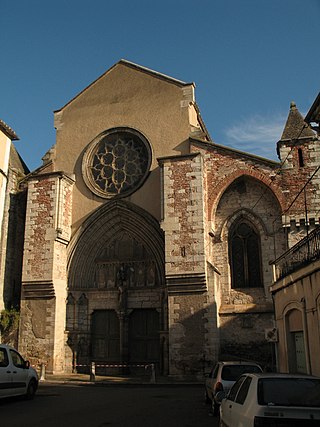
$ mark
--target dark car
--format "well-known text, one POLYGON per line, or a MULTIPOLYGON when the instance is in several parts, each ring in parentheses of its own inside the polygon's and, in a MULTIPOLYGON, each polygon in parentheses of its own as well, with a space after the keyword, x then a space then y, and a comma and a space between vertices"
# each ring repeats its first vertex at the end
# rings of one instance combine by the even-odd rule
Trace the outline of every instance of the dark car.
POLYGON ((262 372, 262 369, 260 365, 254 362, 230 361, 219 361, 213 368, 210 372, 206 379, 205 384, 205 398, 207 403, 211 403, 213 412, 216 416, 219 411, 219 403, 216 401, 215 396, 220 391, 224 391, 227 395, 227 393, 235 382, 242 374, 251 372, 255 373, 262 372))

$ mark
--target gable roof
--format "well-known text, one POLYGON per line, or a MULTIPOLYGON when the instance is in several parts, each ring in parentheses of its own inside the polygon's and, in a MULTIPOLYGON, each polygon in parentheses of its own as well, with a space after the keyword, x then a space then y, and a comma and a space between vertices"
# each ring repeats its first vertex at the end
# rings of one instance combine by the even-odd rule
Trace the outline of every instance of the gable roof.
POLYGON ((10 159, 9 161, 10 167, 18 170, 24 174, 28 174, 30 171, 29 169, 22 158, 21 157, 16 148, 13 144, 11 144, 10 151, 10 159))
POLYGON ((306 116, 305 119, 306 122, 309 123, 313 122, 320 123, 320 92, 319 92, 316 98, 306 116))
POLYGON ((277 167, 281 164, 279 162, 272 160, 253 154, 246 152, 227 146, 215 143, 214 141, 206 141, 191 137, 189 139, 190 143, 194 146, 198 146, 208 150, 213 149, 217 150, 222 151, 230 155, 238 155, 244 157, 253 161, 269 165, 271 167, 277 167))
POLYGON ((139 71, 144 72, 150 75, 152 75, 161 79, 166 80, 170 83, 171 83, 175 84, 179 86, 196 85, 192 82, 189 82, 189 83, 179 80, 164 74, 153 70, 148 68, 134 63, 124 59, 121 59, 121 60, 108 70, 109 71, 117 65, 122 64, 139 71))
POLYGON ((62 110, 69 105, 76 99, 91 87, 97 83, 101 79, 109 73, 115 68, 119 65, 123 65, 127 67, 131 68, 139 72, 141 72, 166 81, 169 83, 182 87, 193 85, 195 88, 195 84, 193 82, 189 83, 176 79, 161 73, 139 65, 124 59, 122 59, 116 63, 110 68, 95 80, 69 101, 62 107, 60 109, 53 111, 56 113, 62 110))
POLYGON ((13 141, 14 140, 19 140, 19 138, 12 128, 7 125, 4 121, 0 119, 0 130, 9 138, 13 141))

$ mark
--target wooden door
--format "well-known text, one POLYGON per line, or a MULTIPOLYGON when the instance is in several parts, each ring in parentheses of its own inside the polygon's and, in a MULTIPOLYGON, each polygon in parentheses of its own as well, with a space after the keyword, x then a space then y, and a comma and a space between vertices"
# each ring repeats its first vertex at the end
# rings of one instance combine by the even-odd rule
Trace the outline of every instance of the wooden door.
POLYGON ((129 355, 131 363, 153 363, 158 364, 160 359, 159 315, 159 313, 154 309, 137 309, 132 312, 129 321, 129 355))
POLYGON ((97 310, 93 312, 92 319, 92 350, 93 360, 98 360, 108 362, 119 362, 120 358, 120 332, 118 316, 114 310, 97 310))
POLYGON ((295 346, 296 354, 296 370, 298 373, 302 373, 307 374, 306 357, 305 352, 304 335, 302 331, 300 331, 294 333, 295 346))

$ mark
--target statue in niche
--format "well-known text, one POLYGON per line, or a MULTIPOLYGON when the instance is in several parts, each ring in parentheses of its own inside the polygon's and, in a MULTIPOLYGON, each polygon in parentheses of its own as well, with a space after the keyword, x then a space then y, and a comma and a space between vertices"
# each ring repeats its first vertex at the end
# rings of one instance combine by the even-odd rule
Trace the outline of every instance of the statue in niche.
POLYGON ((147 284, 150 286, 154 286, 155 284, 155 273, 153 264, 151 264, 150 266, 149 264, 147 275, 147 284))
POLYGON ((87 341, 84 337, 80 337, 79 341, 78 342, 78 349, 77 347, 78 356, 87 356, 88 351, 88 346, 87 341))
POLYGON ((139 263, 138 266, 136 277, 136 285, 139 287, 143 287, 145 284, 145 267, 144 263, 139 263))
POLYGON ((122 264, 119 269, 117 273, 117 277, 118 295, 119 308, 121 311, 125 311, 127 307, 127 284, 128 268, 126 265, 122 264))

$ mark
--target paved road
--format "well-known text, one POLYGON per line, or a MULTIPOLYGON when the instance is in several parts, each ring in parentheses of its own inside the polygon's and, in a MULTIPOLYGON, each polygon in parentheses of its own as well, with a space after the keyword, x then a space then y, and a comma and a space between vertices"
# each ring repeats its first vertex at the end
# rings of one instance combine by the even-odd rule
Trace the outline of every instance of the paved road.
POLYGON ((194 385, 176 386, 131 386, 117 385, 113 386, 56 384, 41 383, 37 395, 33 401, 27 401, 20 399, 0 400, 0 414, 1 426, 16 427, 104 427, 108 426, 131 427, 218 427, 218 419, 209 415, 209 407, 203 403, 203 387, 194 385))

